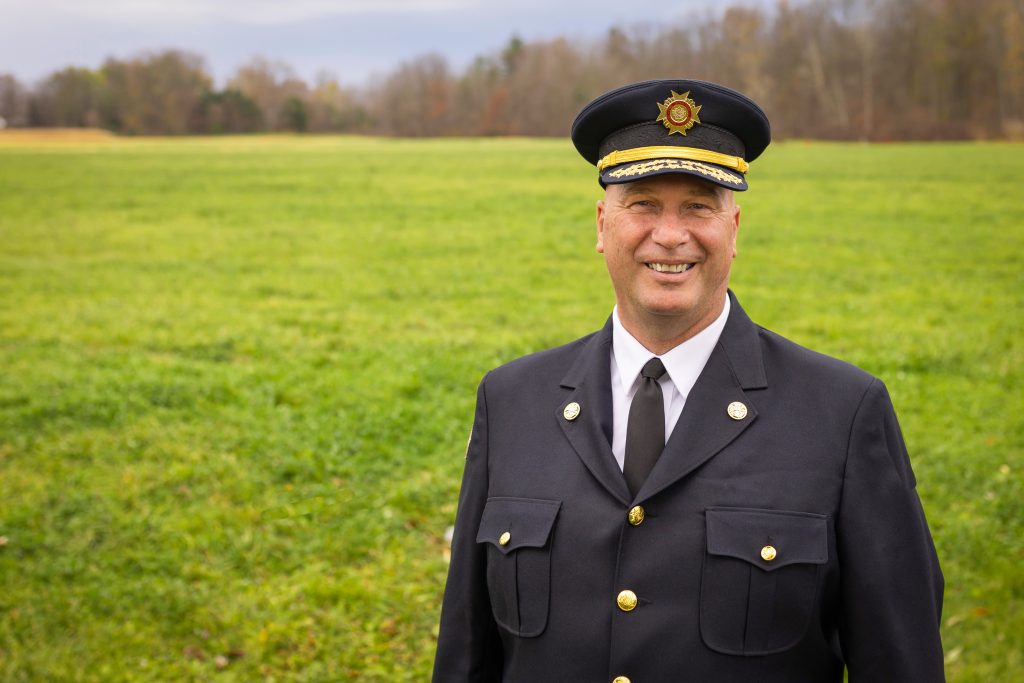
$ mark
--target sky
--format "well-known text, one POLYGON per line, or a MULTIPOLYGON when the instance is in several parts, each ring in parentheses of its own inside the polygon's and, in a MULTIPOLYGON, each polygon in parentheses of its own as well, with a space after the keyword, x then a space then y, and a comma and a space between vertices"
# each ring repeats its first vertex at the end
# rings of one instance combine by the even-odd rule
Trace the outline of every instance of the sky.
MULTIPOLYGON (((602 36, 611 26, 672 25, 719 12, 724 3, 702 0, 488 0, 0 0, 0 73, 11 73, 28 86, 66 65, 98 68, 107 57, 127 58, 144 51, 178 48, 204 55, 209 71, 221 85, 240 65, 257 55, 289 63, 302 78, 312 82, 319 71, 328 70, 345 85, 365 85, 375 75, 385 73, 400 63, 430 52, 442 53, 456 70, 477 56, 501 49, 514 34, 526 40, 564 36, 575 40, 602 36)), ((767 5, 769 0, 736 0, 730 4, 767 5)))

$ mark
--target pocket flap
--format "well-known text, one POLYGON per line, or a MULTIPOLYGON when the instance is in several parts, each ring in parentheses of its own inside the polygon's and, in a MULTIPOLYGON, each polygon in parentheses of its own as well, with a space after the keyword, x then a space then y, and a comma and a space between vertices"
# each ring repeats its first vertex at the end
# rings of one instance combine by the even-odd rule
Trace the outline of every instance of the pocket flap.
POLYGON ((707 548, 708 554, 732 557, 746 561, 766 571, 770 571, 795 563, 824 564, 828 559, 827 516, 810 513, 740 508, 708 508, 706 513, 707 548))
POLYGON ((506 554, 518 548, 527 547, 542 547, 546 545, 555 519, 562 502, 536 499, 495 497, 487 500, 481 519, 476 540, 480 543, 492 543, 501 553, 506 554))

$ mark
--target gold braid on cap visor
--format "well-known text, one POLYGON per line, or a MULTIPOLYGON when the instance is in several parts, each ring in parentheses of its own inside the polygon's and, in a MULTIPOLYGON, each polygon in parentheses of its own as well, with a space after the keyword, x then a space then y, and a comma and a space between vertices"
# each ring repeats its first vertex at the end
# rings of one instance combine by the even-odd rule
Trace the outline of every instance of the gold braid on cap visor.
POLYGON ((597 168, 599 172, 609 167, 636 161, 656 159, 681 159, 706 162, 733 169, 745 174, 749 168, 749 164, 741 157, 728 155, 708 150, 689 147, 667 146, 649 146, 617 151, 613 151, 598 161, 597 168))

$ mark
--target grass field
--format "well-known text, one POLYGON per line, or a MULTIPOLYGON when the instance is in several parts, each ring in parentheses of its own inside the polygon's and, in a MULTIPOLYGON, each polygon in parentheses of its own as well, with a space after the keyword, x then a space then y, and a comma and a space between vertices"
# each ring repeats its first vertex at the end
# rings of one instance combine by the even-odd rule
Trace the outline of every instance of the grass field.
MULTIPOLYGON (((98 136, 55 140, 0 135, 0 677, 1 681, 426 681, 446 568, 444 530, 452 521, 476 385, 485 370, 519 355, 574 339, 601 325, 613 304, 602 262, 593 249, 593 202, 600 196, 594 173, 563 140, 391 140, 303 137, 129 140, 98 136)), ((732 286, 753 319, 801 343, 858 364, 886 380, 902 422, 947 580, 943 633, 951 682, 1019 681, 1024 663, 1024 348, 1024 147, 998 144, 854 145, 789 142, 774 145, 751 172, 732 286)))

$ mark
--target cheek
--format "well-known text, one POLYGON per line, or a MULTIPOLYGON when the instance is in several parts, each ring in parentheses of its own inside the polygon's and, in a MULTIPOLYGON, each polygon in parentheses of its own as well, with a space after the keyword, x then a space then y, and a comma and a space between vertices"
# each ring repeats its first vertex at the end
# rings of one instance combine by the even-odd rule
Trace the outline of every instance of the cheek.
POLYGON ((616 235, 606 235, 604 240, 603 251, 604 258, 609 271, 621 277, 626 276, 634 262, 633 250, 616 235))
POLYGON ((630 241, 622 239, 622 235, 618 235, 616 239, 608 241, 606 239, 605 250, 605 254, 616 263, 624 266, 633 263, 636 244, 630 241))
POLYGON ((604 246, 606 250, 612 250, 626 254, 632 254, 650 233, 651 229, 644 220, 632 216, 632 220, 621 220, 610 226, 606 225, 606 230, 604 236, 604 246))
POLYGON ((737 252, 736 231, 732 223, 724 222, 712 224, 707 232, 702 232, 699 241, 708 253, 719 257, 733 259, 737 252))

